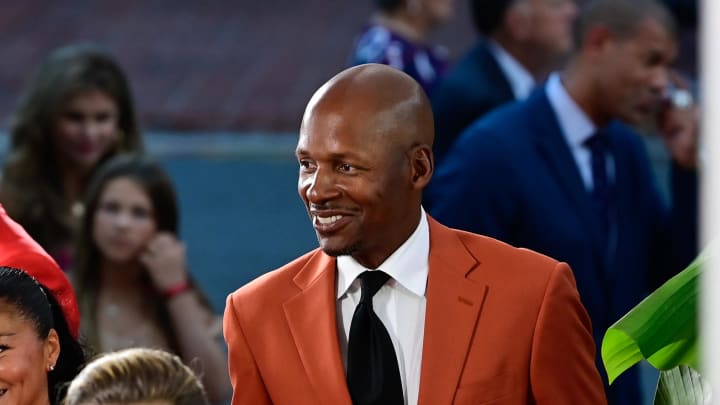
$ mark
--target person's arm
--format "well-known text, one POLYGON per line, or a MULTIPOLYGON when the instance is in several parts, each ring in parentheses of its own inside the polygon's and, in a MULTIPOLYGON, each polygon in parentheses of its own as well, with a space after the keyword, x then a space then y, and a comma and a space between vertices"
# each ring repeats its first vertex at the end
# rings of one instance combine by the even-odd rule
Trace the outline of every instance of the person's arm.
POLYGON ((689 91, 689 83, 676 73, 672 73, 670 77, 674 89, 659 117, 658 128, 671 159, 671 209, 668 222, 669 241, 673 255, 669 261, 670 267, 659 281, 663 282, 680 271, 692 261, 698 253, 699 181, 698 176, 699 162, 699 109, 689 91))
POLYGON ((227 358, 219 342, 219 324, 216 324, 214 315, 209 312, 200 302, 196 293, 178 294, 167 301, 167 307, 173 322, 180 351, 180 356, 191 366, 195 358, 201 363, 202 381, 209 399, 212 403, 221 403, 228 398, 231 388, 229 382, 227 370, 227 358))
POLYGON ((595 364, 595 347, 592 336, 590 319, 581 302, 571 270, 567 264, 559 263, 554 270, 547 285, 538 316, 532 346, 530 377, 532 394, 536 404, 541 405, 583 404, 590 405, 607 403, 603 383, 595 364))
POLYGON ((195 360, 200 362, 203 383, 210 402, 217 403, 225 401, 231 392, 227 371, 227 357, 219 340, 219 324, 210 309, 202 303, 198 294, 193 288, 185 288, 189 282, 185 259, 185 246, 171 234, 161 233, 148 244, 147 250, 141 257, 155 286, 160 293, 165 295, 166 307, 170 316, 180 351, 179 355, 187 363, 191 365, 195 360))
POLYGON ((223 333, 228 346, 229 358, 229 370, 230 378, 233 389, 232 405, 271 405, 272 403, 259 371, 254 357, 249 347, 240 323, 236 314, 236 302, 231 294, 227 299, 223 322, 223 333))

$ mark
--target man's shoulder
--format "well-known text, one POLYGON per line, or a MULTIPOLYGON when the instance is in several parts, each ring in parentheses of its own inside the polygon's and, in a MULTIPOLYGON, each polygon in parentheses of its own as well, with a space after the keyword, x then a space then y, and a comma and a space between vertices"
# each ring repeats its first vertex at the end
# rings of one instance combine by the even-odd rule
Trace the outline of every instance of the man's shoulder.
POLYGON ((256 299, 261 297, 269 299, 276 297, 279 299, 283 296, 297 293, 298 290, 293 281, 298 272, 304 268, 316 255, 321 254, 320 249, 315 249, 274 270, 268 272, 260 276, 229 294, 234 300, 256 299))
POLYGON ((500 98, 505 101, 512 98, 512 94, 505 94, 511 91, 509 83, 497 64, 484 42, 480 42, 473 47, 459 59, 455 65, 450 69, 434 93, 433 101, 446 98, 441 95, 457 95, 456 93, 463 94, 470 98, 477 99, 489 98, 494 100, 500 98))
POLYGON ((528 118, 529 110, 528 100, 507 102, 477 119, 462 132, 458 140, 458 144, 464 144, 464 148, 472 148, 473 153, 481 153, 488 148, 487 153, 496 154, 495 148, 502 146, 515 150, 517 146, 527 144, 534 133, 534 128, 528 118))
POLYGON ((558 260, 538 252, 526 248, 516 247, 495 238, 441 225, 449 232, 455 235, 464 246, 467 251, 476 259, 480 266, 483 277, 488 277, 492 279, 503 279, 513 280, 520 276, 526 280, 531 279, 538 282, 548 279, 560 263, 558 260))
POLYGON ((550 266, 554 266, 559 263, 557 260, 541 253, 526 248, 516 247, 505 242, 491 237, 453 228, 449 228, 451 231, 456 233, 460 239, 471 252, 482 252, 486 253, 491 252, 493 256, 497 257, 504 262, 524 262, 533 261, 539 264, 550 266))

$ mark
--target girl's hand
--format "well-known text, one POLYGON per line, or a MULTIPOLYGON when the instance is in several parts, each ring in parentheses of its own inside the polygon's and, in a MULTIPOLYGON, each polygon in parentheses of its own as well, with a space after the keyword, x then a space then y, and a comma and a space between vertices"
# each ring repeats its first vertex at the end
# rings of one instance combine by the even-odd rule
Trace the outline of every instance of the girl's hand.
POLYGON ((160 232, 153 238, 149 242, 145 250, 140 256, 140 261, 146 268, 157 290, 162 291, 172 287, 186 283, 188 278, 186 264, 186 254, 185 245, 172 234, 168 232, 160 232))

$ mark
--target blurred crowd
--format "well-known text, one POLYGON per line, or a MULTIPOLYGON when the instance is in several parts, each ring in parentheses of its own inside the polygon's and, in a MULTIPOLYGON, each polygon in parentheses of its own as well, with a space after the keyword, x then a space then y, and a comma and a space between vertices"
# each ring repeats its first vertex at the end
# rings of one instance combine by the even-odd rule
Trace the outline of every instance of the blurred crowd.
MULTIPOLYGON (((430 43, 433 32, 448 22, 457 7, 455 0, 375 0, 376 11, 351 45, 347 65, 381 63, 402 70, 420 83, 431 103, 434 116, 434 175, 422 204, 429 214, 447 225, 534 250, 571 264, 582 301, 590 316, 597 348, 606 329, 652 290, 687 265, 697 252, 698 92, 700 86, 695 59, 696 1, 608 0, 470 0, 471 19, 478 34, 473 47, 454 59, 442 45, 430 43), (655 179, 643 139, 649 136, 660 140, 667 150, 670 179, 655 179), (668 183, 671 196, 669 202, 660 195, 658 182, 668 183)), ((45 58, 19 100, 9 128, 9 148, 0 179, 0 353, 9 352, 0 362, 0 402, 7 396, 12 404, 129 404, 144 400, 143 387, 132 387, 136 375, 158 386, 151 399, 177 404, 225 403, 230 397, 226 350, 222 337, 222 321, 187 268, 186 249, 178 234, 179 209, 173 183, 161 164, 146 154, 128 78, 115 57, 97 45, 82 43, 60 47, 45 58), (8 367, 7 362, 23 363, 21 368, 8 367)), ((637 369, 606 388, 610 404, 639 404, 642 399, 637 369)))

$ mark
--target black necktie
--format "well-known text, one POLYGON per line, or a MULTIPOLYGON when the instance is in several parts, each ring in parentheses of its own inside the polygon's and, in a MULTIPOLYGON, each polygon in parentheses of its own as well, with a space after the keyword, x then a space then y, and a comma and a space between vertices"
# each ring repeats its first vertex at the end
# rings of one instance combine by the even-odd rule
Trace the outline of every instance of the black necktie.
POLYGON ((600 214, 604 229, 605 242, 607 245, 612 220, 611 215, 611 192, 607 170, 607 156, 608 150, 607 137, 601 133, 597 133, 585 141, 585 145, 591 150, 591 161, 593 180, 593 189, 592 196, 600 214))
POLYGON ((404 400, 398 364, 392 341, 385 327, 374 311, 372 301, 375 294, 389 280, 389 275, 379 270, 362 272, 359 277, 361 281, 361 298, 354 312, 351 324, 348 342, 348 352, 347 379, 349 391, 354 405, 399 405, 404 404, 404 400))

